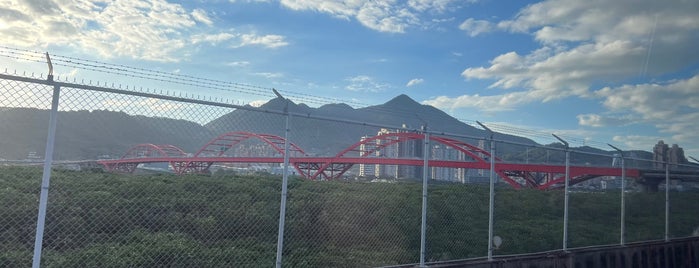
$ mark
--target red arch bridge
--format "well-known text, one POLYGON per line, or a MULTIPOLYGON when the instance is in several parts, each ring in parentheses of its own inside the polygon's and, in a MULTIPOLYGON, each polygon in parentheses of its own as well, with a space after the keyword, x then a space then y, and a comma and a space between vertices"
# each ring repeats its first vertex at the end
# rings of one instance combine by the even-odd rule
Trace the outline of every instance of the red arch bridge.
MULTIPOLYGON (((141 164, 152 163, 167 163, 176 174, 207 173, 214 163, 284 163, 284 138, 275 135, 244 132, 228 132, 217 137, 210 141, 194 154, 188 154, 178 147, 171 145, 139 144, 129 149, 120 159, 102 160, 97 161, 109 171, 131 173, 141 164), (235 152, 244 148, 243 144, 252 142, 256 143, 257 149, 271 151, 273 156, 230 156, 227 152, 235 152)), ((289 163, 302 177, 314 180, 326 180, 339 179, 351 168, 357 164, 423 166, 425 161, 421 158, 376 157, 402 143, 415 142, 420 145, 425 135, 418 133, 389 133, 364 139, 352 145, 331 157, 308 156, 298 145, 289 142, 289 163)), ((509 163, 495 157, 495 173, 506 182, 516 188, 532 188, 545 189, 561 187, 565 180, 565 165, 509 163)), ((445 137, 429 136, 430 142, 457 151, 456 160, 428 159, 428 167, 490 170, 490 152, 461 141, 445 137)), ((621 169, 613 167, 570 166, 569 171, 571 185, 602 176, 621 176, 621 169)), ((626 168, 626 177, 639 178, 641 174, 639 170, 626 168)))

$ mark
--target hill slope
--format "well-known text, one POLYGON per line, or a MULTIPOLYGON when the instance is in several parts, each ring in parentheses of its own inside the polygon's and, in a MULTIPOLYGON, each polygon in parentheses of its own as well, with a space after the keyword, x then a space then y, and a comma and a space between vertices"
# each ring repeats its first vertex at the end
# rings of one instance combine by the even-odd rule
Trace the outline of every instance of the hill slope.
MULTIPOLYGON (((122 112, 98 111, 77 111, 59 112, 57 122, 55 148, 55 159, 59 160, 68 159, 72 160, 89 159, 95 159, 103 155, 120 156, 133 146, 142 143, 165 144, 172 144, 190 152, 197 149, 213 135, 209 130, 198 124, 183 120, 129 115, 122 112)), ((25 159, 29 152, 36 152, 38 156, 43 157, 45 148, 49 115, 49 111, 30 108, 9 108, 0 112, 0 158, 13 159, 25 159)))
MULTIPOLYGON (((119 157, 135 144, 146 143, 175 145, 190 153, 194 153, 208 141, 221 134, 232 131, 243 131, 284 136, 285 117, 277 113, 253 111, 244 109, 237 109, 203 125, 189 121, 127 114, 122 112, 106 111, 69 111, 59 112, 56 136, 55 159, 94 159, 103 155, 119 157)), ((484 131, 466 124, 431 106, 418 103, 406 95, 400 95, 383 104, 356 109, 344 104, 329 104, 314 109, 304 104, 287 103, 286 99, 276 98, 259 107, 264 111, 283 111, 287 104, 291 114, 289 139, 311 155, 331 156, 360 141, 361 136, 375 136, 382 126, 404 127, 409 131, 418 130, 426 124, 429 130, 475 137, 464 141, 474 144, 487 135, 484 131), (312 119, 308 117, 323 117, 331 120, 312 119), (344 122, 357 122, 363 124, 349 124, 344 122)), ((25 159, 29 152, 36 152, 38 156, 43 156, 48 122, 48 111, 30 108, 2 108, 0 115, 0 158, 11 159, 25 159)), ((541 161, 562 162, 563 152, 549 155, 536 149, 530 150, 525 154, 522 147, 504 144, 498 146, 498 155, 512 161, 541 161)), ((525 144, 535 144, 533 140, 511 135, 497 134, 496 139, 525 144)), ((606 162, 610 159, 578 158, 573 161, 596 164, 596 160, 606 162)), ((612 154, 605 151, 595 151, 599 153, 612 154)))

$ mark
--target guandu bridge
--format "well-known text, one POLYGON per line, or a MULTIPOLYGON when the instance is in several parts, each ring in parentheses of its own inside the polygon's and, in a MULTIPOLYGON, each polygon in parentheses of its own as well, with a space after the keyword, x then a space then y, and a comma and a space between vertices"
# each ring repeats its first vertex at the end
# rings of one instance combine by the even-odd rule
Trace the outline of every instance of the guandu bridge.
MULTIPOLYGON (((284 138, 275 135, 246 132, 228 132, 214 138, 192 155, 173 145, 140 144, 132 147, 120 159, 101 160, 97 161, 109 171, 131 173, 141 164, 154 163, 168 163, 170 168, 177 174, 199 173, 208 173, 214 163, 284 163, 285 142, 284 138), (226 152, 233 152, 249 141, 256 142, 273 152, 270 156, 231 156, 226 152)), ((290 164, 300 176, 313 180, 332 180, 341 178, 355 165, 394 165, 421 166, 425 165, 425 160, 417 157, 388 157, 381 151, 386 151, 399 144, 425 140, 425 133, 388 133, 364 139, 329 157, 310 156, 300 147, 292 143, 288 144, 288 159, 290 164)), ((566 177, 566 165, 538 164, 510 162, 494 157, 494 172, 504 181, 515 188, 553 189, 562 187, 566 177)), ((572 185, 596 178, 608 176, 623 176, 634 179, 650 191, 657 191, 659 183, 667 178, 679 180, 699 181, 699 171, 673 170, 671 174, 663 170, 649 169, 568 165, 569 184, 572 185)), ((449 159, 427 159, 427 167, 466 169, 489 170, 491 153, 477 146, 451 138, 430 135, 429 141, 459 152, 449 159)))

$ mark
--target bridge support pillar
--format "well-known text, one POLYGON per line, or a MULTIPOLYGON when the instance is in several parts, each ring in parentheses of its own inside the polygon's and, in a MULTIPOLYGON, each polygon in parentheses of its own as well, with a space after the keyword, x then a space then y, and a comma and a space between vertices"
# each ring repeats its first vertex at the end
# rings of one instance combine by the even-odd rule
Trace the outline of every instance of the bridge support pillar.
POLYGON ((638 184, 643 188, 641 188, 642 192, 658 192, 659 190, 659 185, 663 179, 651 178, 642 177, 638 180, 638 184))

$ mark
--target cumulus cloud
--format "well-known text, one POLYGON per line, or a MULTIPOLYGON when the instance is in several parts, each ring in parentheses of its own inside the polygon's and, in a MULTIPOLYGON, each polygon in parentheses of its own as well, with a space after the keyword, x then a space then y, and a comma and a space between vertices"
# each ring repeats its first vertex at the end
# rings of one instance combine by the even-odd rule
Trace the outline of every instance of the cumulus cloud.
POLYGON ((345 79, 349 84, 344 88, 351 91, 368 92, 380 92, 390 88, 390 85, 386 83, 382 83, 377 81, 372 77, 365 75, 359 75, 345 79))
POLYGON ((204 42, 214 45, 224 42, 232 42, 235 36, 240 44, 247 45, 255 44, 267 47, 278 47, 286 44, 281 36, 273 35, 258 36, 254 34, 232 33, 212 33, 208 27, 214 23, 205 10, 201 9, 188 10, 181 5, 161 0, 148 0, 97 1, 77 0, 45 1, 18 1, 0 0, 0 37, 6 45, 35 48, 46 47, 50 44, 60 46, 72 46, 107 58, 116 57, 128 57, 156 61, 181 61, 184 50, 189 44, 196 44, 204 42))
MULTIPOLYGON (((457 1, 451 0, 408 0, 408 6, 417 11, 423 12, 433 10, 437 12, 444 12, 450 10, 448 9, 453 9, 452 4, 457 1)), ((468 0, 467 3, 473 3, 477 2, 477 0, 468 0)))
POLYGON ((215 45, 229 40, 235 37, 235 35, 230 33, 220 33, 216 34, 200 34, 192 35, 190 39, 193 44, 196 44, 204 42, 210 43, 211 45, 215 45))
POLYGON ((621 126, 630 124, 636 121, 627 116, 625 117, 606 116, 597 114, 582 114, 577 116, 578 124, 582 126, 600 127, 617 126, 621 126))
POLYGON ((694 142, 699 131, 699 125, 695 124, 699 121, 699 95, 696 91, 699 87, 699 74, 687 79, 677 80, 670 83, 651 83, 632 85, 625 85, 618 87, 607 87, 595 92, 597 96, 604 99, 604 104, 607 109, 617 112, 627 112, 639 115, 644 122, 653 124, 664 133, 671 135, 676 142, 694 142))
POLYGON ((542 46, 526 55, 511 51, 495 57, 488 66, 466 68, 461 75, 467 79, 483 79, 494 80, 490 87, 509 89, 526 89, 539 96, 545 101, 570 96, 588 96, 591 85, 602 82, 621 82, 643 74, 654 75, 670 73, 699 60, 699 54, 693 46, 699 41, 699 20, 694 19, 699 5, 684 1, 659 2, 655 1, 582 1, 566 0, 562 1, 545 1, 523 8, 514 19, 497 22, 482 21, 469 18, 459 27, 473 35, 496 29, 518 32, 531 33, 542 46))
POLYGON ((233 61, 235 62, 230 62, 225 65, 227 65, 233 67, 245 67, 250 65, 251 63, 248 61, 233 61))
MULTIPOLYGON (((656 144, 659 140, 663 140, 665 138, 658 136, 652 136, 630 135, 617 135, 612 138, 615 144, 623 144, 622 149, 623 147, 630 148, 642 148, 646 150, 652 150, 652 145, 656 144)), ((672 144, 672 141, 664 140, 666 143, 668 142, 672 144)))
POLYGON ((255 45, 262 46, 268 48, 277 48, 282 47, 288 45, 288 42, 286 41, 284 36, 278 35, 262 35, 262 36, 255 34, 244 34, 239 37, 241 41, 238 47, 255 45))
POLYGON ((257 73, 254 73, 254 75, 256 75, 264 77, 268 79, 276 78, 280 78, 284 76, 284 74, 283 73, 271 72, 261 72, 257 73))
POLYGON ((205 11, 201 9, 194 9, 191 14, 193 18, 197 21, 208 25, 212 25, 213 23, 214 22, 210 19, 205 11))
POLYGON ((469 18, 463 22, 459 25, 459 29, 466 31, 472 37, 476 36, 482 33, 486 33, 494 30, 495 25, 489 21, 481 20, 476 20, 472 18, 469 18))
POLYGON ((414 86, 420 84, 422 84, 424 81, 424 79, 420 78, 414 78, 416 79, 411 79, 406 85, 406 87, 409 87, 414 86))
POLYGON ((346 20, 355 19, 360 23, 366 27, 381 32, 398 33, 402 33, 411 27, 420 27, 424 24, 429 24, 430 20, 420 19, 427 13, 440 14, 451 9, 458 8, 457 4, 463 3, 459 0, 410 0, 406 3, 402 1, 392 0, 365 0, 343 1, 298 0, 297 0, 281 0, 281 4, 289 9, 301 11, 313 11, 322 13, 326 13, 337 18, 346 20))
POLYGON ((637 122, 654 124, 660 132, 670 135, 677 141, 689 141, 693 133, 699 133, 699 127, 692 123, 699 121, 699 77, 687 77, 685 70, 699 61, 699 52, 695 47, 699 40, 699 22, 696 18, 699 7, 695 2, 678 0, 660 2, 649 0, 602 1, 546 0, 521 9, 514 18, 500 21, 483 21, 470 18, 460 25, 461 29, 473 36, 490 31, 500 31, 531 35, 539 47, 530 51, 509 51, 496 56, 486 65, 466 67, 461 74, 466 80, 491 80, 489 88, 505 90, 488 95, 439 96, 423 102, 444 109, 477 108, 486 111, 510 110, 526 104, 549 101, 571 97, 600 99, 608 111, 597 114, 582 114, 577 117, 579 125, 594 127, 631 124, 637 122))
POLYGON ((252 106, 253 107, 260 107, 268 102, 270 100, 253 100, 255 101, 251 101, 248 105, 252 106))
POLYGON ((489 112, 508 111, 513 110, 517 107, 522 104, 531 102, 533 97, 524 92, 512 92, 502 95, 483 96, 478 94, 470 95, 463 95, 455 97, 440 96, 421 102, 424 104, 430 105, 441 109, 452 110, 462 108, 474 108, 483 111, 489 112))

